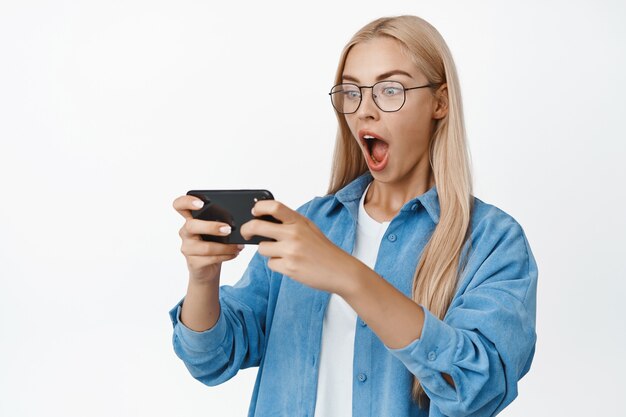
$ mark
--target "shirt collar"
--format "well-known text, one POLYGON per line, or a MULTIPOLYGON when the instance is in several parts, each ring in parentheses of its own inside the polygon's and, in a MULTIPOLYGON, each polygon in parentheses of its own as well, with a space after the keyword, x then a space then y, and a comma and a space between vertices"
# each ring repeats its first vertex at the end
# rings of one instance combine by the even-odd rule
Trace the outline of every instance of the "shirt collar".
MULTIPOLYGON (((337 204, 341 203, 345 206, 352 212, 356 219, 356 212, 360 198, 368 185, 373 179, 370 171, 367 171, 335 193, 333 207, 337 204)), ((413 206, 418 202, 423 206, 434 223, 438 224, 439 220, 440 208, 436 186, 436 184, 425 193, 406 202, 401 209, 401 211, 408 211, 413 210, 413 206)))

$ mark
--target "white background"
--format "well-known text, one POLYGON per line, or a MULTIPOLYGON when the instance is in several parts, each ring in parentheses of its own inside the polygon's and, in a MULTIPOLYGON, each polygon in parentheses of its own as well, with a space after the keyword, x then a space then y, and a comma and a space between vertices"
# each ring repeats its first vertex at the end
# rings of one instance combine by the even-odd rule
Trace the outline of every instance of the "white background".
MULTIPOLYGON (((192 188, 266 188, 293 209, 327 189, 336 124, 328 96, 340 51, 351 35, 367 22, 382 15, 417 14, 432 23, 448 41, 459 70, 475 178, 475 195, 513 215, 524 228, 539 266, 537 351, 531 371, 519 384, 519 397, 501 416, 624 416, 625 341, 623 303, 626 246, 625 139, 626 7, 619 1, 498 2, 494 1, 351 1, 320 3, 173 1, 2 1, 0 12, 0 416, 244 416, 247 410, 257 369, 246 369, 222 386, 208 388, 193 379, 173 352, 168 311, 184 294, 188 276, 177 233, 182 223, 171 202, 192 188)), ((222 283, 236 283, 255 249, 249 246, 236 261, 225 264, 222 283)))

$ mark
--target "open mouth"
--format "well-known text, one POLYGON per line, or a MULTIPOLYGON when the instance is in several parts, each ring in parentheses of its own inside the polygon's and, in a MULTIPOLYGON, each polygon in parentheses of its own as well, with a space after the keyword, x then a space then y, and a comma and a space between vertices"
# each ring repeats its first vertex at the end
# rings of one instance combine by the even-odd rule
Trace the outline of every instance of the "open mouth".
POLYGON ((387 155, 389 144, 384 140, 370 134, 365 134, 361 136, 361 140, 367 150, 370 157, 375 164, 378 164, 384 160, 387 155))

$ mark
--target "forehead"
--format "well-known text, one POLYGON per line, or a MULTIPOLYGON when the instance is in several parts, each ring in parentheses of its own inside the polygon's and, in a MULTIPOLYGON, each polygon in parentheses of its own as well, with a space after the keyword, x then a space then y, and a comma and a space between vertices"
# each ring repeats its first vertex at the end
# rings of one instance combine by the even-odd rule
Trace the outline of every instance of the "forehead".
POLYGON ((346 58, 343 73, 344 76, 348 76, 362 82, 369 82, 375 80, 379 75, 399 70, 410 74, 412 78, 416 79, 420 76, 418 69, 408 56, 403 51, 401 45, 397 40, 387 37, 378 37, 367 41, 358 43, 351 48, 346 58))

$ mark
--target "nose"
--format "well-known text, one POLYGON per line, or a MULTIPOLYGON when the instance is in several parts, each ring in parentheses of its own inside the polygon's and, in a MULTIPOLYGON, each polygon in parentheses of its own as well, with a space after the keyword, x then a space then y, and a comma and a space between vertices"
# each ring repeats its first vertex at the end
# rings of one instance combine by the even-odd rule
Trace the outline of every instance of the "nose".
POLYGON ((371 118, 376 119, 379 114, 379 109, 374 100, 374 95, 372 87, 361 87, 362 91, 361 102, 357 110, 356 114, 360 119, 364 119, 371 118), (363 90, 369 90, 369 93, 367 93, 363 90))

